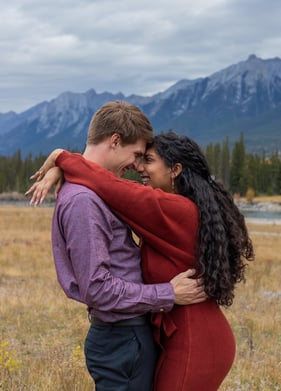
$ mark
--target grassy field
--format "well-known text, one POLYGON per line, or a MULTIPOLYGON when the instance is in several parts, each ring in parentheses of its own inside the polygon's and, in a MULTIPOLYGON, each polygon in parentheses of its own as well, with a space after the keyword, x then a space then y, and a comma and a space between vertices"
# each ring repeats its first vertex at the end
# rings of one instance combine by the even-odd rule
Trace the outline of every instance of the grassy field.
MULTIPOLYGON (((66 298, 57 283, 51 254, 50 231, 52 208, 41 208, 0 206, 0 389, 7 391, 84 391, 93 390, 93 385, 84 364, 83 343, 88 327, 87 314, 84 306, 66 298)), ((256 261, 249 266, 247 284, 241 284, 237 290, 234 305, 225 312, 232 325, 237 341, 237 354, 234 366, 219 391, 268 391, 281 390, 281 286, 280 282, 281 268, 281 225, 249 225, 256 252, 256 261)))

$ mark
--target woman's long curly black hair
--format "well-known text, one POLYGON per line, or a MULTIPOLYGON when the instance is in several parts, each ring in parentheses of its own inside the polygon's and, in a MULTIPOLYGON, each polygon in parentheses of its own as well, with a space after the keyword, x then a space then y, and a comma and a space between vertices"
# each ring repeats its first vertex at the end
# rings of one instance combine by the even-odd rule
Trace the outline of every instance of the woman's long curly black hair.
POLYGON ((168 167, 172 168, 175 163, 182 163, 182 171, 175 179, 175 192, 191 199, 198 207, 200 219, 199 226, 199 237, 197 257, 197 268, 199 275, 203 277, 205 285, 205 290, 208 296, 215 299, 220 305, 229 306, 233 303, 235 283, 245 280, 245 273, 246 261, 254 260, 254 255, 252 243, 249 237, 244 218, 235 204, 231 195, 222 184, 212 178, 206 158, 197 144, 187 137, 171 131, 154 136, 153 146, 168 167))

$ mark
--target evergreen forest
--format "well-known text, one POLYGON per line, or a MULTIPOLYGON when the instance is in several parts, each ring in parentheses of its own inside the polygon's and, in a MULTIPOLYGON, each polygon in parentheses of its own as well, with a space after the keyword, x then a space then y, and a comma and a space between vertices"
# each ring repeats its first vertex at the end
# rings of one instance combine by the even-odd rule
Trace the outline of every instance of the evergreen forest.
MULTIPOLYGON (((230 150, 228 137, 220 143, 208 144, 203 150, 206 156, 210 166, 212 174, 216 179, 222 181, 225 185, 233 194, 237 194, 241 196, 247 196, 247 194, 258 195, 275 195, 281 193, 281 160, 280 153, 277 151, 268 156, 264 153, 260 154, 252 153, 247 153, 244 142, 243 132, 238 139, 230 150)), ((9 157, 5 156, 0 156, 0 193, 6 193, 13 192, 24 193, 30 187, 31 183, 29 178, 42 164, 46 157, 42 155, 34 157, 30 154, 23 158, 19 149, 15 154, 9 157)), ((137 179, 137 176, 132 172, 126 177, 130 179, 137 179)))

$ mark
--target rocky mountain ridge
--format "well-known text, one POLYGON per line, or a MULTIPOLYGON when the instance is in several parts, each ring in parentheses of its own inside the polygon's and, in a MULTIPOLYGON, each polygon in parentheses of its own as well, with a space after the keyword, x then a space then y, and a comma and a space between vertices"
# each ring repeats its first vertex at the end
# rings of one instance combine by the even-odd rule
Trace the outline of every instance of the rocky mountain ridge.
POLYGON ((84 93, 65 92, 49 102, 42 102, 26 111, 18 114, 12 112, 0 114, 0 155, 11 155, 20 148, 24 156, 30 152, 35 156, 41 153, 45 154, 57 147, 84 149, 88 125, 93 114, 104 103, 111 100, 126 100, 139 106, 149 118, 156 132, 171 129, 190 136, 202 145, 212 142, 220 142, 228 135, 230 143, 238 139, 242 130, 244 134, 244 138, 247 148, 253 151, 281 149, 281 59, 277 57, 272 59, 262 59, 250 54, 247 60, 234 64, 207 77, 190 80, 181 80, 166 90, 149 97, 134 95, 125 97, 122 93, 114 94, 107 92, 99 94, 92 88, 84 93))

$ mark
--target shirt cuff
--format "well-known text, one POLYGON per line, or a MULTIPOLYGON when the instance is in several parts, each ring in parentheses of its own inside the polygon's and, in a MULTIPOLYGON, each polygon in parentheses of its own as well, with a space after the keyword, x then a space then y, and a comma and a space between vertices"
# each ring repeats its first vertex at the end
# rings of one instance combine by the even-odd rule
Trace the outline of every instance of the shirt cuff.
POLYGON ((175 298, 174 291, 173 287, 171 283, 164 283, 160 284, 155 284, 157 296, 157 305, 159 305, 159 309, 155 312, 166 312, 170 311, 173 307, 175 298))

